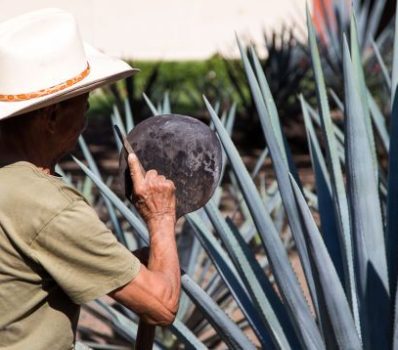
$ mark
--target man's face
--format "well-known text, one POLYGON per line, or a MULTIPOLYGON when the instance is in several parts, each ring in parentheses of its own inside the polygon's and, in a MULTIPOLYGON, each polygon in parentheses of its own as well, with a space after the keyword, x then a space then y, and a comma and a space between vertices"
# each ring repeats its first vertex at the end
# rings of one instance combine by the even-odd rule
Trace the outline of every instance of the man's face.
POLYGON ((88 102, 88 93, 57 104, 55 113, 56 117, 54 125, 54 135, 59 139, 55 141, 59 145, 61 153, 64 155, 70 152, 75 148, 78 138, 87 126, 87 122, 86 113, 89 107, 88 102))

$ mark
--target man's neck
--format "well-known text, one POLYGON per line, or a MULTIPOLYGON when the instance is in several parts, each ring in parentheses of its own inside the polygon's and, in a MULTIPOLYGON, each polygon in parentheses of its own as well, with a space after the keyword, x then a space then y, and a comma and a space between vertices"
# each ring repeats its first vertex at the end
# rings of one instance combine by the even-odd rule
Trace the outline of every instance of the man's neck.
POLYGON ((17 149, 13 147, 7 147, 4 143, 0 143, 0 167, 8 165, 21 161, 25 161, 30 163, 34 165, 41 171, 46 174, 51 175, 55 173, 55 166, 56 162, 45 158, 47 157, 40 156, 40 152, 24 152, 23 149, 17 149))

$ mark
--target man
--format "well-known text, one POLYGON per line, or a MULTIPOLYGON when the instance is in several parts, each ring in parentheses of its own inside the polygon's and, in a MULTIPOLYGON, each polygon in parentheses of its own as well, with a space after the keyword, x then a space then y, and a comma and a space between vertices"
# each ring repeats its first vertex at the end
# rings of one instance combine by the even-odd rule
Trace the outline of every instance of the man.
POLYGON ((72 16, 60 10, 48 9, 24 15, 0 24, 0 341, 0 349, 12 350, 73 349, 80 305, 107 294, 136 313, 147 323, 155 325, 168 325, 173 322, 177 311, 180 292, 180 272, 175 239, 175 188, 173 183, 151 170, 143 175, 138 159, 133 155, 129 155, 128 162, 134 186, 134 200, 137 208, 146 222, 150 233, 150 250, 147 268, 113 236, 79 192, 68 186, 56 175, 54 168, 59 160, 73 149, 86 124, 85 115, 89 90, 132 74, 134 70, 124 63, 101 54, 81 43, 76 24, 72 16))

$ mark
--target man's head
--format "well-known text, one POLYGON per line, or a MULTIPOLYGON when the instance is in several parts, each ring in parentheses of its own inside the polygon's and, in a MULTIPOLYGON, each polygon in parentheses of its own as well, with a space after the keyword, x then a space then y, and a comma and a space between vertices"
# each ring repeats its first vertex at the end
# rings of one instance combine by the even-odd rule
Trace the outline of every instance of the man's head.
POLYGON ((24 154, 31 154, 35 153, 42 158, 46 158, 52 162, 56 162, 60 158, 72 151, 75 146, 79 136, 86 127, 86 119, 85 114, 88 108, 88 93, 84 94, 56 104, 15 117, 0 121, 0 142, 3 148, 6 148, 8 153, 24 154))

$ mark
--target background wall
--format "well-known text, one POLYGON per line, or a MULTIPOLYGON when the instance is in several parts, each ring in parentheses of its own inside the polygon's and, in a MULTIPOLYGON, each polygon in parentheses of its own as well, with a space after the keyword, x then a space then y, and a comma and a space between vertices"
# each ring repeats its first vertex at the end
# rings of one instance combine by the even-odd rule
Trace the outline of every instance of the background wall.
POLYGON ((147 0, 143 1, 133 0, 16 0, 12 1, 0 0, 0 21, 22 13, 46 7, 58 7, 72 12, 78 19, 84 39, 109 54, 132 59, 160 59, 164 60, 179 59, 199 59, 206 58, 219 51, 229 56, 237 56, 234 32, 238 32, 241 37, 253 39, 254 42, 263 43, 263 30, 269 31, 280 28, 282 25, 293 26, 295 31, 304 33, 305 6, 306 0, 147 0))

